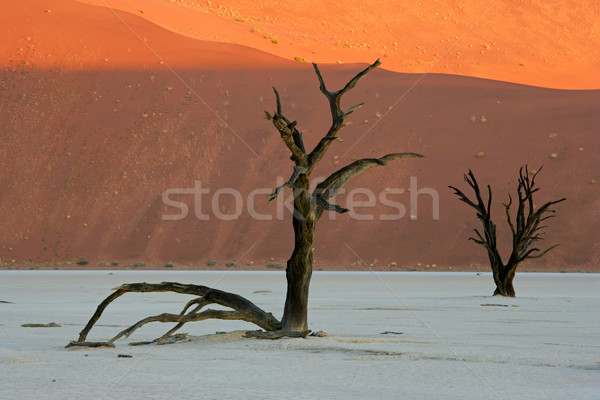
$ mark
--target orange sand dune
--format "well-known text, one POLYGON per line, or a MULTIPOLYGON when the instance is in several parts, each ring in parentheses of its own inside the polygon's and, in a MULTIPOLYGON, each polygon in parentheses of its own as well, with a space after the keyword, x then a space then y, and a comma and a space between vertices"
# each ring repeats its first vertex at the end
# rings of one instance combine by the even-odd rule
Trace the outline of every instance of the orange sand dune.
MULTIPOLYGON (((6 4, 0 21, 5 33, 0 50, 0 127, 0 263, 5 266, 40 265, 70 265, 83 258, 95 265, 115 261, 128 266, 140 261, 149 264, 203 265, 210 259, 253 267, 283 262, 292 251, 291 218, 278 203, 267 205, 264 196, 291 174, 289 155, 277 134, 263 116, 263 111, 274 109, 272 85, 280 90, 285 114, 298 121, 308 149, 315 145, 329 124, 328 109, 310 65, 287 60, 249 47, 203 41, 180 35, 146 20, 152 5, 199 13, 169 2, 150 3, 141 15, 66 0, 53 2, 30 0, 6 4), (181 220, 164 220, 183 211, 183 203, 189 214, 181 220), (209 191, 196 199, 189 191, 201 188, 209 191), (179 191, 165 202, 164 192, 179 191)), ((529 262, 524 270, 598 271, 600 252, 597 236, 600 210, 597 182, 600 115, 598 90, 556 90, 443 74, 405 74, 379 69, 370 74, 344 99, 343 107, 366 101, 331 148, 315 176, 324 176, 355 158, 381 155, 391 151, 413 151, 425 154, 428 158, 403 160, 369 171, 348 185, 348 189, 371 189, 378 200, 373 208, 357 207, 354 215, 335 215, 335 222, 324 217, 318 228, 315 258, 318 268, 364 268, 363 261, 377 268, 430 269, 487 269, 485 251, 466 239, 476 224, 474 213, 456 200, 446 185, 462 185, 462 174, 471 167, 482 182, 495 188, 496 216, 504 251, 508 243, 501 204, 514 189, 519 166, 528 163, 533 170, 545 165, 539 177, 539 202, 566 196, 568 201, 557 206, 557 218, 550 220, 545 244, 563 243, 542 260, 529 262), (435 192, 439 197, 439 221, 434 210, 435 192)), ((365 64, 322 65, 322 70, 330 89, 341 86, 365 64)), ((342 205, 349 203, 348 193, 336 200, 342 205)), ((368 194, 355 193, 355 200, 368 200, 368 194)))
POLYGON ((48 2, 28 0, 17 4, 6 4, 0 19, 4 32, 0 54, 0 65, 19 66, 34 68, 56 68, 82 70, 97 69, 138 69, 201 68, 205 70, 262 67, 266 64, 276 67, 293 64, 277 57, 255 51, 247 47, 214 42, 200 41, 169 32, 134 15, 105 7, 93 7, 73 1, 58 1, 49 6, 48 2), (237 58, 244 59, 244 64, 228 62, 237 58))
POLYGON ((464 2, 454 1, 409 1, 351 0, 340 2, 325 2, 321 0, 310 0, 301 2, 228 0, 202 1, 176 0, 80 0, 87 3, 131 12, 170 30, 199 39, 244 45, 291 60, 297 58, 320 63, 349 63, 382 58, 386 68, 397 72, 416 73, 428 72, 472 76, 545 87, 568 89, 600 89, 600 3, 571 0, 497 1, 464 2))

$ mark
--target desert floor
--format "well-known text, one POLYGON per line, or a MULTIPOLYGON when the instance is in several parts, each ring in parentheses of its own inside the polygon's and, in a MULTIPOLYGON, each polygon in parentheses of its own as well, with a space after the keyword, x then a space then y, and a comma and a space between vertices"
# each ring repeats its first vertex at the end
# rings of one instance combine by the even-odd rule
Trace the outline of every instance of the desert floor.
MULTIPOLYGON (((3 399, 181 399, 185 398, 228 399, 392 399, 597 399, 600 393, 600 334, 600 274, 569 274, 519 273, 514 281, 518 297, 513 299, 490 297, 494 286, 489 273, 449 272, 314 272, 310 303, 310 330, 327 332, 329 336, 271 341, 241 338, 243 330, 253 329, 252 325, 231 321, 207 321, 185 326, 181 332, 188 333, 190 341, 162 346, 129 346, 127 341, 118 341, 116 348, 64 348, 78 333, 101 301, 111 293, 110 289, 122 283, 172 281, 201 284, 239 293, 279 317, 285 297, 285 275, 280 271, 258 272, 234 271, 0 271, 0 386, 3 399), (53 328, 27 328, 23 324, 54 322, 61 326, 53 328)), ((164 294, 126 294, 109 307, 87 339, 103 341, 147 315, 180 311, 188 296, 164 294)), ((138 330, 128 339, 132 341, 154 339, 168 329, 157 323, 138 330)))

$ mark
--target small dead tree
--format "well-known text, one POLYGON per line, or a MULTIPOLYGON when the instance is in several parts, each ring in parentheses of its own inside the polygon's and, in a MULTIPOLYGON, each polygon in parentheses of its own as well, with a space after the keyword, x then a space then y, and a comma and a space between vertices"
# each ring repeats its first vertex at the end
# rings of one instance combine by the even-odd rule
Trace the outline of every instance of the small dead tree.
POLYGON ((464 175, 464 179, 474 191, 476 200, 472 201, 461 191, 453 186, 449 186, 462 201, 477 211, 477 218, 481 221, 483 228, 483 236, 478 229, 473 229, 478 238, 472 237, 468 238, 486 249, 491 266, 496 287, 493 295, 515 297, 513 281, 518 265, 526 259, 540 258, 559 244, 554 245, 543 251, 536 247, 532 247, 535 243, 543 239, 543 230, 546 226, 540 224, 544 221, 554 216, 555 210, 551 209, 553 205, 562 202, 565 198, 548 202, 539 207, 534 206, 533 194, 539 190, 535 185, 535 178, 542 168, 531 175, 525 165, 525 172, 521 167, 519 174, 517 194, 518 200, 516 215, 513 223, 510 211, 513 201, 510 195, 508 203, 503 203, 505 209, 506 217, 512 233, 512 249, 508 262, 504 264, 497 248, 496 226, 491 219, 492 189, 488 184, 488 198, 487 203, 483 200, 479 186, 471 169, 464 175))
POLYGON ((297 123, 283 115, 280 97, 275 87, 276 110, 274 114, 265 111, 266 118, 273 123, 291 154, 294 165, 290 179, 268 196, 269 202, 278 197, 284 189, 292 189, 294 202, 293 223, 295 246, 286 268, 287 292, 283 316, 281 322, 246 299, 238 295, 202 286, 167 282, 157 284, 139 283, 125 284, 119 287, 99 305, 95 313, 80 334, 78 340, 71 342, 68 346, 110 346, 121 337, 126 337, 145 324, 152 322, 165 322, 176 323, 175 327, 159 338, 147 343, 164 343, 166 339, 186 323, 210 318, 248 321, 265 330, 248 332, 249 336, 274 339, 284 336, 306 336, 309 332, 307 318, 308 297, 313 265, 313 248, 315 227, 324 211, 344 213, 350 210, 329 202, 351 178, 372 167, 385 165, 392 160, 407 157, 424 157, 414 153, 391 153, 378 158, 359 159, 332 173, 311 192, 309 188, 309 179, 317 164, 323 157, 341 129, 348 124, 345 119, 364 104, 363 103, 350 107, 347 111, 342 110, 340 103, 342 96, 354 87, 367 73, 381 64, 378 60, 355 76, 340 90, 334 92, 328 91, 317 64, 312 64, 320 84, 320 90, 328 100, 331 112, 332 124, 327 132, 310 153, 306 152, 301 132, 296 128, 297 123), (119 333, 107 342, 86 342, 88 333, 110 303, 124 293, 133 292, 162 292, 166 291, 199 296, 188 302, 179 314, 162 314, 146 318, 119 333), (202 309, 209 304, 217 304, 233 309, 230 311, 224 310, 202 309))

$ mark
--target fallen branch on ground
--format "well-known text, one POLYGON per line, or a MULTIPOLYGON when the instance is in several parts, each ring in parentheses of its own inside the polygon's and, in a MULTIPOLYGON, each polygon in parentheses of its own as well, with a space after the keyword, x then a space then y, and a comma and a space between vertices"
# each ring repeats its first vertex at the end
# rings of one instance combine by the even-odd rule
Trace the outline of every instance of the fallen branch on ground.
MULTIPOLYGON (((114 347, 114 342, 123 337, 128 337, 135 331, 150 322, 177 323, 174 327, 162 336, 152 341, 142 343, 147 344, 151 343, 164 344, 165 340, 187 323, 209 319, 241 320, 253 323, 266 331, 265 333, 281 330, 281 323, 270 313, 264 311, 250 301, 239 295, 204 286, 171 282, 163 282, 158 284, 142 283, 124 284, 114 289, 115 291, 99 304, 96 311, 79 335, 78 340, 70 342, 67 347, 79 346, 88 347, 114 347), (88 334, 108 305, 122 295, 129 292, 171 292, 199 296, 187 303, 179 314, 165 313, 144 318, 121 332, 106 342, 90 342, 86 341, 88 334), (216 304, 233 309, 229 310, 202 309, 209 304, 216 304)), ((295 334, 291 332, 282 336, 290 336, 295 334)))

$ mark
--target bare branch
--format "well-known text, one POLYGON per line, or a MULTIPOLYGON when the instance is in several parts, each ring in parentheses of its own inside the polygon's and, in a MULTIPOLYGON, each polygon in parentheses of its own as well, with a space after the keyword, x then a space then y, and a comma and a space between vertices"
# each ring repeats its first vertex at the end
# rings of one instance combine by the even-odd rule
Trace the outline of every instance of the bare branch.
POLYGON ((500 254, 497 249, 496 226, 491 219, 491 212, 492 190, 488 184, 488 197, 487 206, 482 197, 479 185, 472 171, 470 170, 464 175, 464 179, 475 192, 476 202, 471 200, 461 191, 455 187, 449 186, 459 198, 463 202, 473 208, 477 211, 477 218, 482 222, 484 236, 480 234, 476 228, 475 231, 480 240, 473 238, 468 239, 486 248, 491 264, 502 263, 500 254))
POLYGON ((276 106, 277 108, 276 115, 280 116, 286 123, 290 130, 293 130, 292 134, 293 140, 297 147, 306 155, 306 152, 301 132, 295 128, 297 124, 296 121, 290 123, 290 121, 282 114, 281 107, 281 103, 280 96, 278 92, 274 86, 273 88, 276 98, 276 106))
POLYGON ((341 109, 340 102, 343 95, 350 90, 369 72, 373 69, 382 64, 377 59, 375 62, 362 71, 357 74, 340 90, 336 92, 332 92, 328 91, 325 84, 317 64, 313 63, 313 67, 320 83, 320 90, 327 98, 330 106, 330 110, 332 118, 332 123, 326 135, 321 139, 317 145, 308 156, 308 162, 310 172, 315 167, 318 162, 324 155, 332 142, 330 138, 334 138, 337 134, 345 125, 345 121, 346 117, 362 106, 362 103, 352 107, 345 112, 341 109))
POLYGON ((470 240, 475 241, 473 242, 483 245, 485 248, 486 246, 485 240, 481 234, 477 229, 473 229, 474 233, 475 232, 479 239, 476 239, 470 236, 468 240, 470 240))
POLYGON ((124 336, 128 336, 142 326, 150 322, 175 322, 179 324, 160 338, 155 340, 154 342, 164 339, 187 322, 199 321, 211 318, 231 320, 244 320, 255 324, 263 329, 271 331, 281 329, 281 323, 270 313, 265 312, 250 301, 239 295, 204 286, 184 284, 173 282, 163 282, 158 284, 140 283, 125 284, 120 286, 98 306, 97 310, 79 336, 79 340, 72 342, 67 346, 84 346, 88 343, 111 346, 115 341, 124 336), (90 330, 100 317, 107 306, 118 297, 127 292, 172 292, 200 296, 200 298, 187 303, 180 314, 174 314, 166 313, 145 318, 128 328, 122 331, 110 340, 106 342, 86 342, 86 338, 90 330), (220 310, 208 310, 198 313, 197 311, 208 304, 218 304, 232 309, 234 311, 220 310), (185 314, 188 308, 194 304, 198 304, 192 312, 185 314))
MULTIPOLYGON (((182 311, 179 315, 184 315, 187 310, 191 305, 196 304, 198 305, 188 314, 194 314, 207 305, 211 303, 205 298, 200 298, 189 301, 186 305, 182 311)), ((171 336, 175 332, 181 328, 186 322, 180 322, 173 328, 165 333, 164 335, 154 341, 160 344, 163 341, 171 336)))
MULTIPOLYGON (((119 339, 123 337, 128 337, 138 329, 147 324, 152 322, 171 323, 177 322, 179 327, 188 322, 196 322, 208 319, 233 320, 241 320, 253 323, 256 323, 255 315, 251 311, 247 310, 234 311, 209 309, 202 312, 184 315, 165 313, 148 317, 143 319, 126 329, 122 331, 108 341, 107 344, 112 344, 119 339)), ((169 336, 176 329, 172 329, 166 334, 152 342, 159 342, 169 336)), ((265 329, 269 329, 268 325, 265 329)))
POLYGON ((509 201, 506 205, 506 203, 503 203, 505 210, 507 221, 511 230, 511 232, 513 236, 513 238, 516 234, 515 228, 511 220, 510 212, 510 208, 512 204, 512 198, 509 194, 509 201))
POLYGON ((317 204, 321 206, 324 210, 330 211, 334 211, 340 213, 345 213, 351 210, 342 207, 338 205, 335 205, 331 204, 322 198, 321 197, 317 197, 317 204))
POLYGON ((320 84, 320 91, 328 98, 329 98, 334 95, 333 94, 333 93, 328 91, 326 87, 326 85, 321 74, 317 64, 316 63, 312 63, 314 69, 320 84))
POLYGON ((112 343, 104 342, 98 342, 78 341, 71 341, 66 347, 65 345, 66 348, 75 347, 93 347, 91 348, 100 347, 108 347, 113 348, 116 346, 112 343))
POLYGON ((360 103, 354 106, 350 107, 346 113, 346 116, 350 115, 352 113, 357 110, 361 108, 365 103, 360 103))
POLYGON ((306 173, 307 167, 295 166, 294 171, 292 175, 288 181, 282 185, 276 188, 275 192, 267 196, 268 202, 269 204, 273 200, 278 197, 281 191, 287 188, 292 188, 298 178, 302 173, 306 173))
POLYGON ((184 315, 189 308, 189 307, 196 304, 197 306, 193 312, 194 312, 202 308, 206 305, 208 304, 207 299, 201 297, 199 298, 193 299, 188 302, 184 307, 180 314, 180 315, 184 315))
POLYGON ((400 158, 409 157, 416 157, 421 158, 425 156, 415 153, 391 153, 379 158, 360 159, 348 165, 333 173, 316 187, 311 196, 316 199, 317 203, 321 206, 316 210, 316 219, 319 220, 324 210, 328 210, 342 213, 350 211, 342 207, 330 205, 327 200, 335 196, 344 185, 352 178, 370 168, 380 165, 387 165, 388 161, 400 158))
POLYGON ((333 173, 316 187, 312 195, 316 197, 320 197, 326 200, 335 196, 340 189, 353 177, 372 167, 380 165, 387 165, 388 161, 401 158, 412 157, 423 158, 423 155, 414 153, 391 153, 379 158, 367 158, 357 160, 333 173))
POLYGON ((280 96, 277 90, 273 87, 276 99, 276 112, 273 116, 267 111, 265 111, 265 115, 268 120, 272 121, 273 125, 275 126, 284 142, 292 154, 292 160, 298 165, 306 166, 307 161, 307 157, 301 133, 296 129, 297 121, 290 122, 281 112, 281 103, 280 96))
POLYGON ((465 203, 471 207, 477 209, 478 209, 478 206, 469 199, 462 191, 457 188, 453 186, 447 186, 452 189, 453 189, 455 193, 459 198, 459 200, 465 203))
POLYGON ((281 115, 281 105, 280 96, 278 92, 274 86, 273 89, 276 99, 276 115, 281 115))
MULTIPOLYGON (((526 254, 526 257, 524 258, 535 259, 540 258, 550 251, 551 250, 559 246, 560 246, 560 244, 556 244, 545 250, 539 254, 535 255, 526 254)), ((531 252, 536 251, 541 251, 538 249, 533 249, 529 251, 531 252)))
MULTIPOLYGON (((526 164, 524 173, 522 167, 519 172, 519 182, 518 191, 519 203, 516 218, 516 230, 513 230, 513 249, 511 254, 511 258, 516 264, 530 258, 539 258, 556 246, 555 245, 537 255, 541 250, 536 248, 529 249, 534 242, 541 240, 543 233, 539 232, 546 227, 539 224, 554 215, 544 216, 547 213, 555 213, 550 207, 567 199, 564 198, 548 202, 544 204, 536 210, 533 200, 533 194, 539 190, 535 185, 535 179, 542 167, 530 177, 527 165, 526 164)), ((512 229, 512 224, 509 217, 509 223, 512 229)))
POLYGON ((119 297, 127 292, 127 290, 120 290, 118 289, 110 295, 102 302, 98 306, 96 311, 91 318, 79 335, 78 342, 84 342, 89 332, 93 326, 101 316, 105 308, 113 301, 119 297))
POLYGON ((355 76, 352 80, 349 81, 343 89, 338 92, 340 96, 346 92, 352 89, 358 82, 361 79, 370 71, 375 68, 381 65, 381 63, 378 58, 375 62, 355 76))

